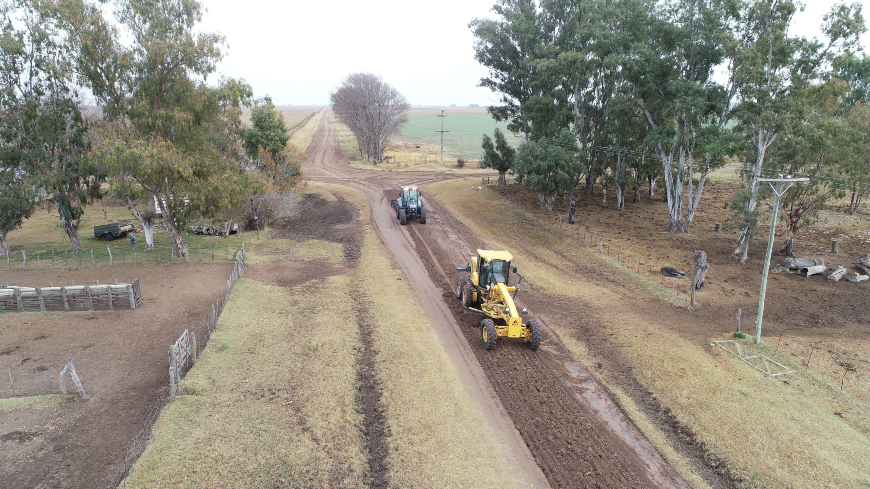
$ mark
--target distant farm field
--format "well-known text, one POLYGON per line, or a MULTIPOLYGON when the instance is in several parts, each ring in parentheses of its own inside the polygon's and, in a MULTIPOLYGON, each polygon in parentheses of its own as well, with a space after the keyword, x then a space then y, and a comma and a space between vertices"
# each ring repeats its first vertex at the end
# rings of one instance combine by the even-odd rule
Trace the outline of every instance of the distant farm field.
POLYGON ((503 131, 513 146, 518 146, 522 139, 508 132, 506 122, 496 122, 485 108, 461 108, 457 107, 441 108, 412 108, 408 114, 408 121, 398 136, 394 138, 394 143, 405 153, 413 153, 415 149, 422 153, 440 156, 441 132, 441 114, 443 108, 444 118, 444 144, 445 159, 455 160, 460 157, 466 159, 479 159, 482 154, 481 143, 483 134, 492 135, 496 126, 503 131))

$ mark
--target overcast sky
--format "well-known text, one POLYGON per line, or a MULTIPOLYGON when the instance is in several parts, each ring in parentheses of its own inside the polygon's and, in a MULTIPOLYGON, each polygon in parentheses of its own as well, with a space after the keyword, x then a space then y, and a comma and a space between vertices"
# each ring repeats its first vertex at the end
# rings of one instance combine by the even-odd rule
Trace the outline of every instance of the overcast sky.
MULTIPOLYGON (((227 76, 244 79, 252 85, 256 96, 270 95, 277 105, 323 105, 328 103, 329 93, 350 73, 364 71, 378 75, 401 92, 412 105, 489 105, 497 101, 496 95, 476 85, 488 73, 473 57, 473 37, 467 24, 473 19, 492 16, 490 9, 496 0, 441 0, 437 2, 378 0, 367 2, 356 0, 312 0, 279 2, 262 0, 201 0, 207 11, 200 28, 204 31, 222 33, 230 46, 218 70, 227 76)), ((821 17, 834 2, 809 0, 805 12, 799 14, 795 34, 818 36, 821 17)), ((865 16, 870 15, 869 0, 863 0, 865 16)), ((864 46, 870 46, 870 36, 864 35, 864 46)))

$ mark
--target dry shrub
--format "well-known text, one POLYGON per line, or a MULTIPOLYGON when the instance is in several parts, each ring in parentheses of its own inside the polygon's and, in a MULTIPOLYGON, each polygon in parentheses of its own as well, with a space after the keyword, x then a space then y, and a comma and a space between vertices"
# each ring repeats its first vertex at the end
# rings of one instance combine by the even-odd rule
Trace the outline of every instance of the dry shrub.
POLYGON ((465 167, 466 163, 466 160, 460 157, 460 158, 457 159, 456 166, 461 169, 465 167))

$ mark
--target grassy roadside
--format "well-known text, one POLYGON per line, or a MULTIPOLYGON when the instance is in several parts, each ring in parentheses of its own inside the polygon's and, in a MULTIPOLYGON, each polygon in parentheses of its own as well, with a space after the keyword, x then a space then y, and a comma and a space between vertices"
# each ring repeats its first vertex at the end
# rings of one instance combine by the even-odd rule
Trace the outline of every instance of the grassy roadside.
POLYGON ((300 151, 305 152, 313 140, 315 134, 326 111, 325 109, 321 109, 315 114, 303 125, 291 131, 291 135, 287 143, 297 147, 300 151))
MULTIPOLYGON (((662 334, 668 325, 654 323, 644 312, 608 304, 629 304, 621 291, 597 286, 566 273, 574 262, 590 261, 613 273, 619 270, 612 262, 549 230, 538 226, 533 219, 522 219, 524 212, 485 189, 473 190, 472 180, 437 183, 427 186, 429 197, 438 199, 454 216, 488 244, 507 248, 522 260, 527 280, 541 293, 583 303, 632 364, 637 380, 717 457, 726 461, 733 473, 744 480, 747 487, 867 487, 870 482, 870 408, 816 376, 800 373, 789 377, 788 383, 764 376, 722 350, 689 343, 678 337, 662 334), (486 223, 507 221, 495 229, 486 223), (850 413, 846 421, 833 413, 850 413)), ((672 463, 697 488, 705 484, 659 430, 609 372, 591 369, 601 383, 610 389, 631 418, 672 463)), ((585 344, 575 325, 541 315, 583 364, 593 365, 603 360, 585 344)), ((780 355, 775 359, 794 366, 800 362, 780 355)), ((617 272, 618 282, 635 280, 617 272)))
MULTIPOLYGON (((375 369, 382 391, 382 406, 386 417, 388 481, 391 487, 412 488, 445 487, 519 487, 508 471, 500 469, 503 453, 480 412, 466 393, 435 332, 420 313, 422 309, 368 226, 362 225, 364 244, 355 269, 336 267, 329 278, 319 278, 316 284, 298 276, 292 288, 269 286, 246 277, 238 282, 205 352, 181 384, 177 399, 163 411, 149 446, 126 480, 126 487, 218 487, 365 487, 370 481, 361 429, 362 415, 356 397, 361 328, 370 328, 377 351, 375 369)), ((261 239, 257 261, 265 265, 283 260, 297 263, 328 260, 344 251, 340 245, 328 242, 261 239)), ((312 183, 308 190, 329 200, 340 194, 367 214, 365 196, 343 187, 312 183)))

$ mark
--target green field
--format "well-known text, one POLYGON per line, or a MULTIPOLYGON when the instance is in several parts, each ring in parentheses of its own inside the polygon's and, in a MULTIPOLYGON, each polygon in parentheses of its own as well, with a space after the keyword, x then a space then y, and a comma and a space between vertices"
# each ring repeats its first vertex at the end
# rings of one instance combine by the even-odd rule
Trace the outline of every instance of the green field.
MULTIPOLYGON (((449 109, 445 110, 444 129, 444 143, 445 159, 448 155, 453 159, 460 157, 467 159, 479 159, 482 154, 481 143, 483 134, 492 135, 495 128, 500 128, 506 135, 510 143, 515 147, 520 144, 521 138, 513 135, 507 129, 507 122, 497 122, 488 114, 484 111, 477 113, 457 113, 451 114, 449 109)), ((440 114, 440 110, 434 111, 430 113, 418 113, 414 111, 408 114, 408 121, 402 129, 401 133, 395 138, 397 143, 403 143, 431 147, 437 145, 440 151, 440 138, 441 118, 435 115, 440 114)))

